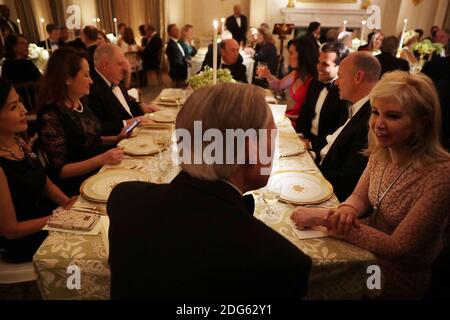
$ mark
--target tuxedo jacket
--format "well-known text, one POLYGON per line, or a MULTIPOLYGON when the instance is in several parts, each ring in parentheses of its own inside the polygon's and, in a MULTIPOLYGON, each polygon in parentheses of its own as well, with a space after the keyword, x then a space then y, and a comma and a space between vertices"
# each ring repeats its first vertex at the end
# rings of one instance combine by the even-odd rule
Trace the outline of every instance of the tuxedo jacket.
POLYGON ((311 259, 282 236, 253 217, 254 202, 252 197, 244 197, 230 185, 220 181, 212 182, 199 180, 182 171, 170 185, 157 185, 139 182, 131 182, 118 185, 113 191, 108 201, 110 254, 109 261, 111 272, 111 299, 150 299, 154 300, 191 299, 266 299, 301 298, 306 292, 311 263, 311 259))
POLYGON ((246 44, 246 35, 248 27, 248 21, 246 16, 242 15, 241 16, 241 26, 240 28, 238 24, 235 16, 234 15, 227 17, 225 24, 227 29, 232 33, 233 37, 236 41, 240 43, 242 41, 246 44))
POLYGON ((398 58, 388 53, 382 52, 382 53, 376 56, 376 57, 380 63, 382 71, 381 75, 383 75, 388 72, 393 72, 391 71, 399 70, 409 72, 410 70, 409 64, 406 60, 398 58))
POLYGON ((114 136, 119 134, 123 127, 123 121, 131 119, 131 118, 143 115, 143 113, 138 103, 131 100, 122 82, 119 86, 130 108, 132 116, 126 111, 118 99, 114 94, 111 87, 107 85, 107 84, 95 69, 90 73, 93 80, 90 91, 89 100, 91 109, 96 115, 100 121, 102 126, 102 136, 114 136))
MULTIPOLYGON (((353 192, 361 176, 367 165, 368 158, 360 153, 368 146, 369 121, 371 114, 371 105, 368 101, 353 117, 335 141, 319 168, 324 176, 333 186, 336 195, 341 202, 346 200, 353 192)), ((316 150, 316 154, 320 155, 320 150, 316 150)))
POLYGON ((167 45, 166 52, 169 62, 169 75, 172 80, 178 81, 182 80, 186 80, 188 75, 188 65, 186 60, 182 53, 177 44, 174 40, 170 39, 167 45))
POLYGON ((150 41, 146 44, 142 53, 143 67, 145 71, 154 70, 159 70, 161 62, 161 55, 163 46, 163 42, 159 35, 155 34, 150 41))
POLYGON ((95 52, 98 46, 97 45, 93 45, 87 48, 87 52, 89 60, 90 71, 91 75, 94 70, 95 72, 95 67, 94 58, 95 52))
POLYGON ((319 121, 318 134, 317 136, 311 133, 312 122, 316 115, 316 107, 317 101, 324 87, 324 86, 318 79, 313 79, 310 84, 305 102, 301 110, 296 126, 296 131, 304 135, 305 138, 311 141, 313 149, 320 150, 327 145, 326 138, 327 136, 333 133, 347 121, 348 117, 348 102, 340 99, 339 89, 335 84, 330 88, 319 115, 319 121))
MULTIPOLYGON (((224 68, 229 69, 234 80, 239 82, 248 83, 247 74, 246 75, 247 70, 243 63, 243 57, 239 54, 237 61, 231 65, 221 65, 222 58, 221 55, 221 50, 222 49, 218 48, 218 52, 217 63, 218 68, 224 68)), ((206 65, 213 69, 213 46, 211 43, 208 47, 208 50, 202 65, 201 72, 205 69, 206 65)))

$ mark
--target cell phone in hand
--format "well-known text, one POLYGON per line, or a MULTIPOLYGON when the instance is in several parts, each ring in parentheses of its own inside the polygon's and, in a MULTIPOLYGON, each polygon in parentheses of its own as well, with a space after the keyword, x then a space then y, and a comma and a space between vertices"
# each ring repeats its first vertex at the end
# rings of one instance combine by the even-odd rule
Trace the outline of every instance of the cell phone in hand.
POLYGON ((130 135, 135 128, 141 124, 141 121, 139 120, 134 121, 126 130, 125 133, 128 135, 130 135))

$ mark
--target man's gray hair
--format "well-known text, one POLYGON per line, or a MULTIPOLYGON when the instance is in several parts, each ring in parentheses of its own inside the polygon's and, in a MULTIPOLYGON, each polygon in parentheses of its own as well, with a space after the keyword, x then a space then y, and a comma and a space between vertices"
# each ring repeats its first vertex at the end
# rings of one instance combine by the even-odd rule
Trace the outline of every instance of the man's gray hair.
POLYGON ((117 46, 113 44, 107 43, 102 45, 101 45, 95 50, 94 57, 94 63, 95 67, 99 67, 105 60, 107 60, 111 59, 118 50, 122 50, 117 46))

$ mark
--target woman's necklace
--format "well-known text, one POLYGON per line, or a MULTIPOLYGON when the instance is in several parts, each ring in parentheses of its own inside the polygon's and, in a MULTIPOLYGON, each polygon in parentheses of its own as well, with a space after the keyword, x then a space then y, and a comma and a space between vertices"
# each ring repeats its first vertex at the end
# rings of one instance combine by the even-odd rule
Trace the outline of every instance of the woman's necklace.
POLYGON ((379 210, 382 202, 388 193, 393 187, 401 177, 408 169, 411 165, 412 165, 413 161, 410 161, 391 183, 386 189, 383 194, 379 194, 381 193, 381 186, 387 167, 387 165, 385 166, 380 180, 378 186, 376 198, 375 203, 373 207, 373 212, 376 217, 377 215, 379 210))
POLYGON ((18 140, 17 138, 13 138, 17 146, 18 144, 19 149, 19 153, 18 153, 12 148, 1 146, 0 145, 0 150, 6 152, 15 160, 21 161, 22 160, 25 158, 25 154, 21 144, 18 140))

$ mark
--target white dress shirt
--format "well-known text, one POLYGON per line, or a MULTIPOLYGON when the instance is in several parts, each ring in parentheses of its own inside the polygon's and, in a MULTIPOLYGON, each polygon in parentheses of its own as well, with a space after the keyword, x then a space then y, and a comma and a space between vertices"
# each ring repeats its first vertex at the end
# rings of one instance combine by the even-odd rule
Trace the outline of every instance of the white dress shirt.
MULTIPOLYGON (((113 93, 119 101, 124 109, 132 118, 134 117, 131 112, 131 110, 119 86, 114 86, 114 88, 112 90, 113 93)), ((105 82, 108 86, 109 87, 113 86, 112 85, 112 83, 105 77, 96 69, 95 69, 100 76, 105 82)), ((123 121, 124 125, 124 128, 126 125, 126 121, 123 121)))
MULTIPOLYGON (((315 135, 316 136, 318 136, 320 115, 323 105, 327 97, 329 92, 327 88, 325 86, 319 95, 315 108, 315 115, 312 121, 311 129, 311 133, 315 135)), ((326 83, 331 83, 337 79, 338 78, 336 78, 331 81, 326 83)))
POLYGON ((177 39, 171 37, 170 39, 171 39, 176 42, 177 45, 183 56, 184 57, 186 56, 185 52, 183 48, 177 39))
POLYGON ((349 118, 346 122, 345 124, 335 131, 332 135, 328 135, 326 139, 328 144, 322 149, 320 153, 321 157, 321 165, 325 158, 331 148, 341 133, 345 128, 348 124, 353 116, 369 101, 369 97, 367 96, 357 102, 350 107, 349 118))
POLYGON ((236 21, 238 26, 239 26, 240 29, 242 24, 241 16, 235 16, 236 21))

